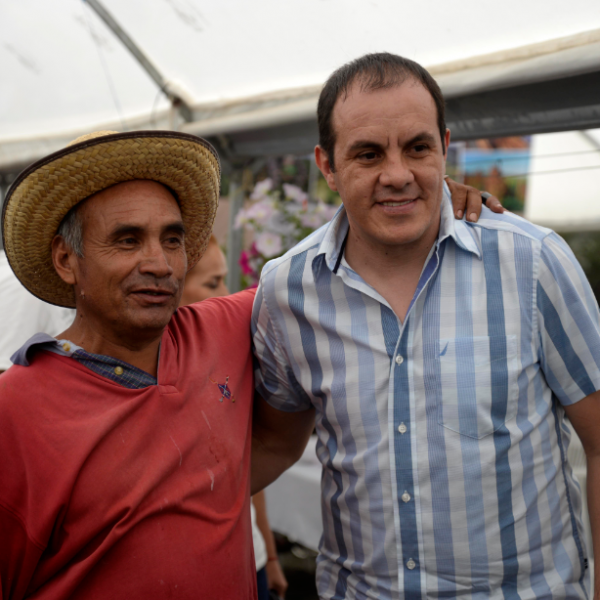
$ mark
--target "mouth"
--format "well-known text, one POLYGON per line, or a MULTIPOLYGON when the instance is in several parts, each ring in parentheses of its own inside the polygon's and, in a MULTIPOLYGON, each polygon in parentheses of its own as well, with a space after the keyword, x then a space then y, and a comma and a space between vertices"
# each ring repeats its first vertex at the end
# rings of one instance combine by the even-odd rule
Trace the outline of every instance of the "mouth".
POLYGON ((166 303, 173 297, 174 293, 170 290, 158 288, 146 289, 142 289, 134 290, 130 293, 139 300, 142 304, 151 305, 158 305, 166 303))
POLYGON ((389 216, 396 216, 407 215, 411 213, 417 204, 419 197, 415 198, 394 200, 386 200, 376 201, 376 206, 386 214, 389 216))
POLYGON ((416 199, 408 199, 410 200, 398 201, 387 201, 379 202, 380 205, 388 207, 396 207, 405 206, 410 204, 416 201, 416 199))

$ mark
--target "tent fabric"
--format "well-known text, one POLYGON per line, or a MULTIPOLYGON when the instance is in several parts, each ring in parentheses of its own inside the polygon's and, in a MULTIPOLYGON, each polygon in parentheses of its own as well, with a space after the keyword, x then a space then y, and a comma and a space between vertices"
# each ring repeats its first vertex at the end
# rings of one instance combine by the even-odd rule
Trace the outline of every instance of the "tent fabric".
MULTIPOLYGON (((193 124, 184 125, 146 73, 84 0, 22 0, 3 5, 0 23, 0 62, 3 66, 3 93, 0 97, 0 170, 8 171, 55 150, 83 132, 99 129, 185 128, 209 135, 248 132, 230 147, 236 159, 247 153, 278 152, 283 148, 300 149, 314 133, 314 103, 318 90, 329 73, 339 65, 366 52, 387 50, 412 58, 433 69, 450 101, 466 95, 473 99, 460 119, 469 121, 482 101, 476 94, 569 75, 587 76, 598 72, 600 14, 595 0, 548 0, 542 8, 536 0, 465 0, 460 7, 434 0, 409 5, 388 0, 305 0, 298 2, 224 0, 218 4, 193 0, 102 0, 103 4, 159 70, 173 89, 193 107, 193 124), (264 134, 265 144, 258 146, 250 132, 264 134)), ((567 100, 552 110, 566 112, 560 127, 594 110, 587 105, 574 115, 567 100)), ((478 122, 503 117, 494 106, 491 115, 482 112, 478 122)), ((473 125, 464 129, 463 138, 482 130, 473 125)), ((558 127, 551 118, 543 127, 558 127)))

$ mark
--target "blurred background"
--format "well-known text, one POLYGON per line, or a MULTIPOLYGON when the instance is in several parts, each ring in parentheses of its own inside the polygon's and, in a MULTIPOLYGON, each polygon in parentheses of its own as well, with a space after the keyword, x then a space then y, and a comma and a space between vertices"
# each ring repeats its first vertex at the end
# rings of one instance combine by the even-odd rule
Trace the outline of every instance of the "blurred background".
MULTIPOLYGON (((392 0, 213 1, 197 0, 0 0, 0 202, 19 172, 30 163, 62 147, 80 135, 98 130, 170 129, 205 136, 217 149, 222 160, 223 178, 215 234, 228 259, 228 286, 232 292, 255 283, 265 262, 283 252, 330 219, 340 202, 328 189, 311 156, 317 140, 316 105, 321 86, 333 69, 367 52, 388 51, 409 57, 426 66, 438 81, 447 100, 447 122, 452 134, 447 167, 449 176, 497 195, 508 209, 561 233, 576 253, 596 294, 600 298, 600 5, 597 0, 493 0, 399 2, 392 0)), ((286 473, 267 493, 271 523, 277 532, 290 585, 287 598, 314 598, 314 554, 320 537, 319 468, 312 444, 294 472, 286 473)), ((585 463, 575 465, 585 486, 585 463)))

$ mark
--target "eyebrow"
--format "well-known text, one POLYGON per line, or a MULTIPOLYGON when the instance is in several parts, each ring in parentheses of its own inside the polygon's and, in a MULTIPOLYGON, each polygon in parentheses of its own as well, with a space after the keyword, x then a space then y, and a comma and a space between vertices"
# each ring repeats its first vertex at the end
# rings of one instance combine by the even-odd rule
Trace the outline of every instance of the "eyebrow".
POLYGON ((418 142, 427 142, 437 146, 437 141, 434 135, 427 132, 421 132, 411 139, 406 145, 410 145, 414 144, 418 142))
MULTIPOLYGON (((380 149, 384 147, 382 144, 371 140, 358 140, 349 147, 348 152, 351 153, 366 149, 380 149)), ((405 146, 409 146, 419 142, 426 142, 437 146, 437 141, 434 135, 427 132, 420 132, 406 143, 405 146)))
MULTIPOLYGON (((111 233, 111 238, 115 239, 124 235, 130 234, 131 235, 138 235, 144 233, 144 228, 140 226, 124 224, 115 227, 111 233)), ((181 235, 185 235, 185 227, 181 221, 177 221, 168 224, 163 227, 163 232, 173 232, 181 235)))
POLYGON ((365 140, 358 140, 352 144, 348 150, 349 154, 360 150, 372 148, 378 149, 383 148, 383 145, 373 141, 365 140))

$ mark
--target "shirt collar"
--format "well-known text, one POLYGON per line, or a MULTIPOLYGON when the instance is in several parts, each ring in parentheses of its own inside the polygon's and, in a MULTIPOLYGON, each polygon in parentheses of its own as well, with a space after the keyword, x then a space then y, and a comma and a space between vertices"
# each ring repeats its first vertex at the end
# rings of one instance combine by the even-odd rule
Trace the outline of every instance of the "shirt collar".
POLYGON ((33 353, 42 349, 48 350, 64 356, 71 356, 78 347, 69 345, 68 350, 65 346, 65 343, 61 344, 58 340, 45 333, 37 333, 27 340, 24 345, 13 354, 10 359, 13 364, 27 367, 30 363, 30 359, 33 353))
POLYGON ((129 389, 140 389, 157 384, 157 378, 130 364, 113 357, 89 353, 69 340, 58 340, 45 333, 38 333, 33 336, 18 350, 11 357, 12 364, 28 367, 33 354, 41 350, 47 351, 64 356, 73 358, 94 372, 129 389))
MULTIPOLYGON (((472 230, 473 225, 463 220, 455 219, 452 206, 450 192, 445 181, 443 187, 443 196, 441 206, 440 228, 437 243, 438 247, 446 238, 452 238, 458 246, 464 250, 472 253, 481 259, 481 251, 477 239, 472 230)), ((335 266, 339 264, 340 256, 344 252, 345 241, 349 228, 348 218, 344 205, 342 204, 331 221, 319 246, 316 256, 323 256, 328 267, 331 271, 335 271, 335 266)))

